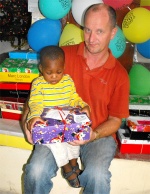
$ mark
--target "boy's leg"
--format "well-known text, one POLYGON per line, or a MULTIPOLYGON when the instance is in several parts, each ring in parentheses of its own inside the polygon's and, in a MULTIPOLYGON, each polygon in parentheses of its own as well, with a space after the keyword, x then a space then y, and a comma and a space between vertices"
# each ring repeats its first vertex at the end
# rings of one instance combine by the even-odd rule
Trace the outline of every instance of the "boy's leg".
POLYGON ((77 160, 79 159, 75 158, 69 161, 72 168, 74 172, 75 172, 79 175, 81 173, 81 169, 80 171, 79 166, 77 160))
POLYGON ((72 165, 71 167, 70 161, 69 163, 63 166, 62 167, 63 172, 62 170, 63 177, 69 182, 69 184, 73 187, 78 188, 80 186, 78 178, 78 174, 74 171, 73 170, 72 165))
POLYGON ((35 148, 31 157, 28 164, 26 165, 24 175, 24 193, 27 194, 49 194, 49 193, 53 186, 51 179, 52 178, 56 176, 56 171, 57 173, 58 168, 52 153, 50 149, 43 145, 35 145, 35 148))
POLYGON ((110 165, 113 158, 115 154, 117 145, 112 136, 104 138, 101 138, 97 140, 81 146, 81 159, 84 169, 83 174, 79 175, 80 185, 85 188, 84 189, 83 194, 109 194, 110 192, 110 182, 111 174, 109 170, 110 165))

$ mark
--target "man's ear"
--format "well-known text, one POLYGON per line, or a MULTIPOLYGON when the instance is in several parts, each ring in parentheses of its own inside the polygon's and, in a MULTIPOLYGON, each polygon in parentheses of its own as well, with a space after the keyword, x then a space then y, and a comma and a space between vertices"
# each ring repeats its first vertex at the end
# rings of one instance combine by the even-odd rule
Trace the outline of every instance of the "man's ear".
POLYGON ((111 37, 111 41, 113 39, 116 34, 118 29, 116 28, 118 27, 114 27, 112 30, 111 37))

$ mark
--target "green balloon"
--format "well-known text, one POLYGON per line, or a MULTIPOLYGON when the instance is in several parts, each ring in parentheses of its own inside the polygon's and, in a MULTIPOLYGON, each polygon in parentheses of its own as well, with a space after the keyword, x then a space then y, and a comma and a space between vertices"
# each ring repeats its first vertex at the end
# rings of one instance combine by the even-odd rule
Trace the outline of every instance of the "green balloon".
POLYGON ((130 94, 133 95, 144 95, 142 96, 150 95, 150 71, 146 68, 140 64, 134 64, 131 69, 129 73, 130 83, 130 94))

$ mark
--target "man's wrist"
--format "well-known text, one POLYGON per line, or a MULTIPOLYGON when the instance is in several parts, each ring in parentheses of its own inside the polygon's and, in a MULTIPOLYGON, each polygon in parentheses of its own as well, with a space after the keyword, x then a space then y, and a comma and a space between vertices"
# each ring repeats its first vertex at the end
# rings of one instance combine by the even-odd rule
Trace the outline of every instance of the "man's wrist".
POLYGON ((94 140, 96 140, 100 138, 100 135, 98 131, 96 130, 94 130, 95 137, 94 140))

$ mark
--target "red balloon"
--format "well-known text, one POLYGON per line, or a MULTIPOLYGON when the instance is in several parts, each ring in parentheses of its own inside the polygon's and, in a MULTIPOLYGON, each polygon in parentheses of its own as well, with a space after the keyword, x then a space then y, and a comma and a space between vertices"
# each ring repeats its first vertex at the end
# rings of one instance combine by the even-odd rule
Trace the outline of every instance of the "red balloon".
POLYGON ((134 0, 103 0, 104 4, 105 4, 109 5, 115 9, 120 9, 126 7, 126 6, 131 4, 133 1, 134 0))

